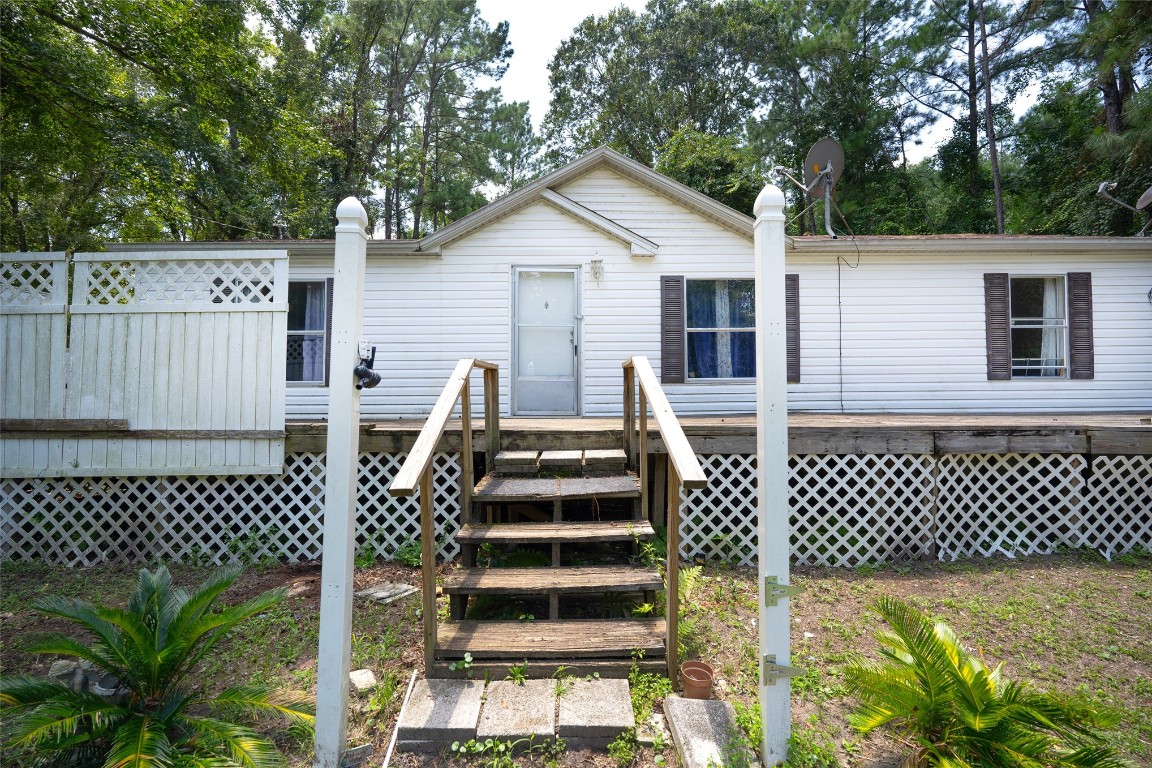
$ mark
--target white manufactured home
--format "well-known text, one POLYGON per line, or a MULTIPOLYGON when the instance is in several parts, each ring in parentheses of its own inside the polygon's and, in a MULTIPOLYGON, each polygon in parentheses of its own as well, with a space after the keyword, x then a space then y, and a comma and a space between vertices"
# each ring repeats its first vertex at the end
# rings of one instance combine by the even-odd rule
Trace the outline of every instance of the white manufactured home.
MULTIPOLYGON (((1152 544, 1152 424, 1143 423, 1152 413, 1152 239, 942 236, 928 237, 792 238, 786 244, 787 376, 795 486, 793 550, 800 562, 840 563, 927 553, 943 556, 1088 545, 1111 551, 1152 544), (959 512, 978 498, 991 522, 1039 486, 1048 502, 1022 510, 1023 528, 981 536, 947 532, 982 527, 959 512), (834 543, 845 521, 877 534, 859 546, 834 543), (898 534, 859 511, 899 519, 898 534), (1086 507, 1106 509, 1107 524, 1093 524, 1086 507), (875 497, 876 486, 900 490, 900 498, 875 497)), ((332 241, 112 244, 100 254, 4 254, 0 283, 1 428, 0 557, 39 556, 86 562, 103 551, 95 533, 68 533, 85 554, 68 556, 57 540, 80 517, 89 532, 126 509, 169 508, 162 530, 137 519, 121 536, 135 557, 183 556, 199 544, 185 529, 191 519, 220 547, 237 532, 220 511, 240 503, 248 528, 276 541, 269 553, 293 559, 318 556, 334 253, 332 241), (191 493, 200 512, 177 511, 191 493), (270 496, 285 509, 261 511, 270 496)), ((744 561, 750 554, 755 391, 752 219, 606 149, 597 150, 421 240, 368 242, 363 338, 376 347, 381 385, 362 394, 362 537, 386 528, 382 550, 413 534, 410 507, 376 501, 460 358, 478 358, 499 366, 499 409, 511 435, 520 417, 526 445, 547 428, 619 431, 623 360, 646 356, 720 490, 686 498, 685 550, 735 545, 744 561)), ((461 441, 443 443, 442 478, 451 488, 461 441)), ((451 530, 450 501, 440 523, 451 530)))
MULTIPOLYGON (((504 415, 606 416, 619 413, 620 360, 645 354, 661 373, 670 401, 680 414, 754 412, 752 220, 611 151, 602 148, 422 240, 369 242, 364 337, 376 345, 384 385, 363 394, 362 413, 369 418, 405 418, 427 413, 456 359, 473 356, 500 364, 504 415)), ((869 413, 1111 412, 1152 410, 1152 240, 1131 238, 942 236, 932 237, 793 238, 787 249, 790 407, 794 411, 869 413)), ((332 276, 332 243, 293 242, 283 245, 289 256, 288 419, 323 419, 326 413, 324 341, 327 314, 325 281, 332 276)))

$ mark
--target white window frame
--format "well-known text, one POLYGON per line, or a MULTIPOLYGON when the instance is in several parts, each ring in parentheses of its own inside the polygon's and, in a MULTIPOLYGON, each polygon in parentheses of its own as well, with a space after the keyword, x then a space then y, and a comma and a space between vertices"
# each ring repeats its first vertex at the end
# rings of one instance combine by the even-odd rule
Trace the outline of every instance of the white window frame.
POLYGON ((1008 301, 1010 368, 1012 379, 1068 379, 1070 374, 1069 345, 1069 301, 1067 276, 1061 274, 1009 274, 1008 301), (1062 310, 1062 315, 1058 317, 1016 317, 1012 303, 1012 281, 1027 279, 1036 280, 1059 280, 1061 295, 1059 306, 1062 310), (1014 341, 1014 331, 1023 329, 1058 329, 1058 350, 1059 355, 1057 364, 1045 364, 1046 358, 1022 358, 1017 356, 1014 341), (1018 371, 1035 371, 1036 373, 1018 373, 1018 371))
MULTIPOLYGON (((694 327, 689 324, 689 301, 688 296, 689 284, 695 282, 728 283, 738 281, 754 283, 754 278, 736 277, 711 277, 707 278, 685 277, 684 282, 684 317, 685 337, 684 355, 685 359, 684 372, 686 382, 701 383, 737 381, 747 381, 755 379, 755 373, 749 376, 727 376, 707 377, 691 376, 690 371, 690 351, 692 347, 688 340, 692 333, 744 333, 755 334, 755 327, 742 328, 725 326, 707 327, 694 327)), ((756 367, 753 361, 753 372, 756 367)), ((753 350, 755 355, 755 344, 753 350)))
POLYGON ((295 380, 287 379, 286 384, 290 387, 321 387, 326 386, 326 363, 329 331, 327 319, 329 315, 327 281, 322 279, 302 279, 289 281, 289 295, 291 295, 291 287, 297 285, 319 285, 321 289, 320 294, 323 298, 324 305, 321 310, 322 324, 322 329, 288 329, 287 334, 290 341, 293 336, 299 336, 320 337, 321 345, 325 352, 325 365, 322 366, 320 379, 295 380))

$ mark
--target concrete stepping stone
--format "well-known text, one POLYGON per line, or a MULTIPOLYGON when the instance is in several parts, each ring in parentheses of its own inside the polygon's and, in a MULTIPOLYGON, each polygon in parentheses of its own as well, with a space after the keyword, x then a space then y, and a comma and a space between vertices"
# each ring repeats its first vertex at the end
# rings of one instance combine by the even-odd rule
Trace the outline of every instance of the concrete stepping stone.
POLYGON ((592 679, 561 683, 558 711, 558 734, 570 747, 604 749, 624 731, 635 726, 628 681, 623 679, 592 679))
POLYGON ((521 685, 508 680, 488 684, 483 708, 476 726, 476 740, 491 738, 502 741, 516 741, 520 739, 532 739, 534 744, 539 744, 555 736, 555 681, 548 679, 526 681, 521 685))
POLYGON ((665 697, 663 708, 679 755, 681 768, 706 768, 710 765, 725 765, 725 753, 736 747, 732 743, 733 739, 739 738, 733 706, 727 701, 687 699, 677 695, 665 697))
POLYGON ((483 680, 422 679, 417 681, 410 697, 402 712, 398 728, 397 746, 400 751, 417 752, 439 752, 455 741, 466 741, 476 736, 484 689, 483 680))

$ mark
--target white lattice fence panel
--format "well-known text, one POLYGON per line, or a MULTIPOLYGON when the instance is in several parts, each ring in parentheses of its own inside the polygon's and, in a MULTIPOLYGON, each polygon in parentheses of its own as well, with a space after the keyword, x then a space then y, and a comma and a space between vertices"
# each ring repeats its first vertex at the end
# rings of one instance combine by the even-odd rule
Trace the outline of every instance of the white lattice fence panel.
POLYGON ((82 305, 174 304, 229 304, 268 303, 274 301, 275 279, 275 261, 261 256, 260 252, 250 252, 242 258, 220 259, 170 259, 133 256, 130 260, 108 261, 105 254, 85 254, 81 270, 82 282, 74 303, 82 305))
POLYGON ((868 563, 916 560, 932 556, 932 507, 933 495, 932 456, 925 454, 805 454, 789 456, 789 483, 791 518, 791 549, 793 562, 799 565, 851 566, 868 563))
POLYGON ((1139 548, 1152 551, 1152 456, 1098 456, 1093 458, 1091 472, 1087 485, 1084 504, 1085 544, 1099 550, 1108 558, 1139 548))
MULTIPOLYGON (((392 497, 386 490, 407 454, 361 454, 360 458, 357 532, 357 548, 370 547, 378 557, 388 557, 406 542, 420 539, 419 490, 410 497, 392 497)), ((447 559, 454 558, 459 550, 455 537, 461 523, 459 488, 461 470, 458 455, 439 453, 433 459, 434 524, 439 555, 447 559)))
POLYGON ((707 480, 706 488, 681 492, 680 532, 681 536, 681 556, 687 558, 701 557, 750 565, 756 563, 758 524, 755 468, 756 456, 733 454, 698 455, 707 480))
MULTIPOLYGON (((0 419, 57 419, 63 417, 66 375, 62 374, 61 367, 66 358, 67 332, 65 313, 67 301, 68 265, 65 253, 38 253, 33 261, 0 260, 0 419)), ((53 445, 46 441, 0 441, 0 457, 5 468, 31 465, 34 454, 46 455, 53 445)), ((8 258, 18 257, 14 254, 4 254, 8 258)))
MULTIPOLYGON (((808 565, 851 566, 863 563, 921 559, 932 555, 932 457, 928 455, 805 455, 791 455, 789 465, 790 540, 793 563, 808 565)), ((757 544, 756 456, 717 454, 699 457, 709 482, 707 488, 684 493, 681 515, 681 555, 725 560, 747 565, 755 563, 757 544)))
POLYGON ((1035 454, 1005 454, 1001 455, 945 455, 939 459, 937 534, 940 559, 955 560, 959 557, 1050 553, 1063 546, 1078 547, 1085 544, 1084 479, 1085 458, 1079 455, 1035 454))
MULTIPOLYGON (((64 253, 44 253, 35 255, 35 260, 21 261, 0 261, 0 307, 11 309, 18 307, 40 307, 66 304, 67 267, 64 253)), ((17 254, 5 254, 10 258, 17 254)))
MULTIPOLYGON (((0 480, 0 558, 7 560, 42 560, 69 565, 89 565, 105 562, 191 561, 217 563, 272 558, 293 562, 315 559, 321 556, 325 471, 324 454, 289 454, 281 475, 96 478, 47 478, 0 480)), ((383 557, 419 533, 419 498, 394 499, 384 491, 403 460, 403 455, 364 453, 360 457, 357 546, 370 546, 383 557)), ((434 459, 437 536, 442 556, 451 558, 458 552, 452 535, 459 524, 459 461, 455 455, 437 454, 434 459)))

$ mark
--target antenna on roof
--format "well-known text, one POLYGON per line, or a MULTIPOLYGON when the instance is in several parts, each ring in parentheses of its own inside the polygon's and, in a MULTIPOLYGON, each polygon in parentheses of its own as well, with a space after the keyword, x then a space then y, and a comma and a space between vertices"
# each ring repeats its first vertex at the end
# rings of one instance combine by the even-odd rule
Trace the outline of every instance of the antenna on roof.
POLYGON ((1101 197, 1137 213, 1143 212, 1148 216, 1148 220, 1135 237, 1145 237, 1150 236, 1149 229, 1152 225, 1152 187, 1148 188, 1140 197, 1134 207, 1108 194, 1117 187, 1117 183, 1104 181, 1098 186, 1096 194, 1101 197))
POLYGON ((803 190, 814 199, 818 199, 822 196, 824 200, 824 214, 826 234, 833 239, 838 238, 831 226, 832 191, 843 170, 844 164, 844 151, 839 142, 832 138, 826 137, 816 142, 807 154, 803 171, 803 184, 795 178, 782 166, 775 166, 774 172, 787 178, 803 190))

